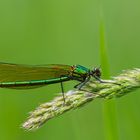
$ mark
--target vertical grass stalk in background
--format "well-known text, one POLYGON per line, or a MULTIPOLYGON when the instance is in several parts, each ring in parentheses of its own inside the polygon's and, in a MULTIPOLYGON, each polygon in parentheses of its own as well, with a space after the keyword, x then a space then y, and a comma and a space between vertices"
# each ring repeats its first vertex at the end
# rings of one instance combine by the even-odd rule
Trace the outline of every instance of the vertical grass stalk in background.
MULTIPOLYGON (((111 100, 113 101, 105 102, 103 105, 103 116, 104 122, 105 138, 107 140, 118 140, 118 131, 117 127, 116 112, 116 108, 115 99, 111 100)), ((103 76, 103 78, 109 78, 110 76, 109 65, 107 52, 106 48, 106 44, 107 40, 106 42, 105 30, 105 26, 104 22, 103 17, 102 7, 100 7, 100 27, 99 25, 100 31, 100 58, 102 70, 103 76)))

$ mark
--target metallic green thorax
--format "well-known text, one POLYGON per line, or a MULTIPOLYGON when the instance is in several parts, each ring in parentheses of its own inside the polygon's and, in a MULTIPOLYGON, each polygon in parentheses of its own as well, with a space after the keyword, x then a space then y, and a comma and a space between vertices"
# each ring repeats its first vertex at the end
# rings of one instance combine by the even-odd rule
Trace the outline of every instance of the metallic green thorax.
POLYGON ((90 76, 89 75, 90 70, 87 68, 83 66, 79 65, 76 65, 72 66, 71 76, 72 74, 71 79, 72 81, 72 79, 75 80, 83 82, 85 81, 86 77, 90 76))
POLYGON ((76 65, 74 71, 76 73, 80 75, 87 75, 88 74, 90 70, 89 69, 85 67, 80 65, 76 65))

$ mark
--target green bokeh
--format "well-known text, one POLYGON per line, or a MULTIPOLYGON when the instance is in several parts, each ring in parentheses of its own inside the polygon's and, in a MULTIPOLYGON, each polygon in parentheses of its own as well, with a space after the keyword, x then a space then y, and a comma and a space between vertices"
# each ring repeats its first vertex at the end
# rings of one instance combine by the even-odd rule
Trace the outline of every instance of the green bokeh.
MULTIPOLYGON (((63 0, 42 0, 38 1, 34 0, 0 0, 0 61, 24 64, 71 64, 69 65, 80 64, 91 68, 94 66, 100 66, 100 10, 102 9, 105 32, 107 51, 111 75, 117 75, 124 69, 129 69, 140 66, 139 54, 140 52, 140 25, 140 8, 139 10, 140 1, 122 0, 117 1, 105 0, 100 1, 86 0, 88 1, 74 0, 69 1, 63 0)), ((60 90, 60 85, 57 84, 37 89, 27 90, 20 90, 0 89, 0 140, 54 140, 58 139, 63 140, 105 140, 107 126, 105 126, 103 115, 103 102, 112 102, 112 100, 106 101, 99 99, 78 110, 69 112, 59 117, 49 121, 40 129, 34 132, 26 132, 20 128, 20 124, 24 121, 28 113, 41 103, 51 100, 60 90)), ((140 95, 139 90, 128 95, 116 100, 116 126, 119 140, 140 140, 140 113, 139 109, 140 103, 140 95)), ((69 82, 65 84, 65 90, 71 89, 76 82, 69 82)))

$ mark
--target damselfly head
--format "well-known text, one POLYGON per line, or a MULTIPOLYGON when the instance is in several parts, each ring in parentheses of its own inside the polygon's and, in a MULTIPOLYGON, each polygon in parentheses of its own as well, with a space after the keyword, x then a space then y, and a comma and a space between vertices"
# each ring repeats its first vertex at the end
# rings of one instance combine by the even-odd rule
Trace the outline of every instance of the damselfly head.
POLYGON ((91 70, 91 74, 93 77, 97 77, 100 78, 101 76, 101 71, 100 67, 96 67, 98 68, 93 68, 95 69, 91 70))

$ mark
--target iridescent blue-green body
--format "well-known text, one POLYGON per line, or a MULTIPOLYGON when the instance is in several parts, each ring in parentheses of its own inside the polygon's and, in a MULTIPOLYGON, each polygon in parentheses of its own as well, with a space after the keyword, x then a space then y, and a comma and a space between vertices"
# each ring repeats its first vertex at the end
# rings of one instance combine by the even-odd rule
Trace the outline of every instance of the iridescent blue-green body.
POLYGON ((24 65, 13 64, 5 63, 0 63, 0 87, 5 88, 14 88, 19 89, 34 88, 50 84, 58 83, 67 81, 72 80, 76 80, 81 82, 81 83, 85 81, 88 77, 89 80, 90 76, 99 76, 95 70, 90 70, 87 68, 80 65, 73 65, 73 66, 57 64, 43 65, 36 66, 24 65))

